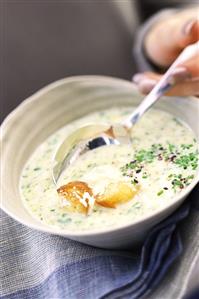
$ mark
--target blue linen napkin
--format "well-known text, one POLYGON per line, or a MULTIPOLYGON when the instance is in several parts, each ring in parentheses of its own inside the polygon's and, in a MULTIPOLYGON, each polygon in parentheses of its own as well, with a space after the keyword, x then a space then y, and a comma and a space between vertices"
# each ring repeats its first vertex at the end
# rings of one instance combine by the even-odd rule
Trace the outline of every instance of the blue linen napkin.
POLYGON ((120 298, 129 298, 133 299, 135 298, 139 298, 148 291, 149 292, 162 278, 169 267, 182 252, 182 245, 178 231, 176 228, 177 224, 188 215, 189 211, 189 204, 185 203, 178 211, 161 223, 152 229, 144 243, 141 251, 141 255, 140 260, 136 273, 131 282, 103 296, 103 299, 120 298))
POLYGON ((13 220, 3 212, 1 214, 1 251, 0 256, 1 260, 0 279, 1 283, 0 292, 0 298, 20 299, 22 298, 35 299, 60 299, 65 298, 74 299, 78 298, 93 299, 140 298, 150 293, 160 282, 165 275, 169 268, 181 254, 183 249, 181 238, 179 232, 180 222, 187 217, 190 212, 190 206, 195 209, 196 197, 195 200, 187 200, 178 210, 165 220, 153 228, 144 242, 143 246, 138 250, 133 249, 124 251, 108 250, 99 249, 72 241, 65 238, 39 232, 28 228, 13 220))

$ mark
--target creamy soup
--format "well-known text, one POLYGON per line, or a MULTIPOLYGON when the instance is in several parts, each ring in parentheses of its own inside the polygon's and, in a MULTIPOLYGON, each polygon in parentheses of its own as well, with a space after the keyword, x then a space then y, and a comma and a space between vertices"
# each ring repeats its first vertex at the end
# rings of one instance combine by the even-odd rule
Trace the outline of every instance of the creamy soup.
POLYGON ((198 146, 193 132, 178 119, 163 111, 152 109, 144 115, 142 119, 135 125, 132 131, 132 145, 113 145, 100 147, 84 154, 64 171, 58 182, 59 186, 70 186, 71 182, 78 182, 79 186, 87 186, 87 196, 92 201, 85 201, 85 198, 80 198, 80 208, 70 209, 70 201, 59 195, 53 182, 51 174, 53 157, 58 146, 72 131, 88 123, 119 122, 129 115, 133 108, 116 108, 94 113, 75 121, 56 132, 41 144, 35 151, 28 161, 22 172, 20 183, 20 188, 24 204, 33 217, 50 226, 66 229, 82 231, 108 228, 133 222, 171 203, 175 195, 183 190, 190 184, 196 173, 198 166, 198 146), (85 212, 86 204, 91 206, 85 212))

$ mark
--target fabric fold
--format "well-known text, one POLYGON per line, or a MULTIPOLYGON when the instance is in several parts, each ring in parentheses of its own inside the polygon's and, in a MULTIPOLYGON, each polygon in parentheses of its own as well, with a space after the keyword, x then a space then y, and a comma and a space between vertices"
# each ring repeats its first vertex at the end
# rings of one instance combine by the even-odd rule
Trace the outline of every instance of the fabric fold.
POLYGON ((190 208, 190 204, 186 203, 175 213, 162 222, 154 228, 148 236, 142 248, 140 261, 136 276, 134 276, 133 280, 129 283, 115 290, 112 290, 110 293, 103 296, 102 299, 110 299, 129 298, 133 299, 140 298, 144 293, 148 291, 159 282, 170 266, 181 253, 182 251, 182 244, 179 235, 178 231, 176 228, 177 224, 182 220, 188 215, 190 208))

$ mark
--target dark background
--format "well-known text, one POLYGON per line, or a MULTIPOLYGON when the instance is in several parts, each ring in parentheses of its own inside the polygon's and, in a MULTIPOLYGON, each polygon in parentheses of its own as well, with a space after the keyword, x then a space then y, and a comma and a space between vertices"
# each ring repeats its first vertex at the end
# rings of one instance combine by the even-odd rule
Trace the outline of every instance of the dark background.
MULTIPOLYGON (((51 0, 0 0, 0 75, 1 85, 0 92, 1 110, 0 121, 23 100, 44 86, 54 81, 67 76, 89 74, 95 74, 106 75, 130 79, 135 71, 132 54, 133 36, 127 31, 123 20, 112 4, 113 0, 59 0, 55 1, 51 0)), ((188 1, 156 0, 131 0, 136 6, 136 13, 142 22, 152 14, 165 7, 170 7, 178 5, 188 1)))

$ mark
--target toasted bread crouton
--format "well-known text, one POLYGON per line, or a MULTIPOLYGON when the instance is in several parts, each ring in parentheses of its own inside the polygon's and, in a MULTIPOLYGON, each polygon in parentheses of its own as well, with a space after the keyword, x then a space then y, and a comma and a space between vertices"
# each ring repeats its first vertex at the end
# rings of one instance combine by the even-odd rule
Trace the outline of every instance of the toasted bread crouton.
POLYGON ((115 208, 117 204, 120 204, 125 203, 133 199, 133 197, 137 194, 138 190, 138 186, 137 188, 134 188, 128 185, 127 183, 123 182, 116 182, 108 184, 108 185, 105 189, 104 193, 96 196, 96 203, 102 206, 110 208, 115 208))
POLYGON ((72 212, 77 212, 87 214, 89 210, 94 203, 95 199, 94 199, 92 190, 88 185, 87 183, 80 181, 72 181, 74 182, 69 182, 69 183, 60 187, 57 191, 60 196, 61 197, 63 206, 68 210, 72 212))

